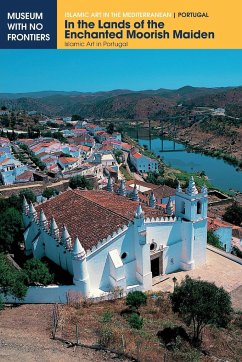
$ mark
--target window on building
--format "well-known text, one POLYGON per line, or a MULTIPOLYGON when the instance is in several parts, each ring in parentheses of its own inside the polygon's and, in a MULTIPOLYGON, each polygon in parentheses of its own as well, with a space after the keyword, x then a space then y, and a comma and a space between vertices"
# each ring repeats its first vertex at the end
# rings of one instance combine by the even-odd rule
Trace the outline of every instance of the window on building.
POLYGON ((123 252, 121 256, 121 259, 125 259, 127 257, 127 253, 125 252, 123 252))
POLYGON ((202 205, 200 201, 198 201, 197 204, 197 214, 201 214, 202 209, 202 205))
POLYGON ((152 251, 156 250, 157 246, 158 245, 154 242, 153 241, 150 245, 150 251, 152 251))
POLYGON ((184 200, 181 204, 181 213, 184 214, 185 214, 185 204, 184 200))

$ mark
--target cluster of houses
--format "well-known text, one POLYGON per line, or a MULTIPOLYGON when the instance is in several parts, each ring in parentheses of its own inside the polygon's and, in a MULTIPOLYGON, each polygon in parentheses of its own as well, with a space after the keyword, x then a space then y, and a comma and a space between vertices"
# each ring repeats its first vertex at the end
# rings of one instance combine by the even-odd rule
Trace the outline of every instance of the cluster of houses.
MULTIPOLYGON (((106 129, 96 124, 83 121, 77 121, 71 129, 62 129, 61 132, 67 141, 65 143, 51 137, 41 137, 34 139, 23 139, 16 141, 16 145, 26 145, 33 156, 37 157, 44 166, 46 172, 50 177, 69 178, 76 175, 87 176, 91 176, 96 178, 101 189, 107 185, 107 179, 104 175, 110 175, 116 179, 120 178, 119 171, 119 166, 115 154, 116 151, 121 151, 121 161, 129 158, 130 162, 138 172, 154 172, 158 170, 158 162, 142 154, 136 149, 126 142, 123 143, 120 132, 107 133, 106 129)), ((3 184, 8 185, 20 182, 26 182, 33 181, 33 169, 28 168, 28 166, 15 159, 12 153, 9 141, 4 138, 2 147, 7 147, 4 151, 1 167, 3 176, 1 178, 3 184), (5 159, 11 159, 11 166, 7 163, 5 159), (24 177, 20 178, 21 173, 24 177), (9 145, 6 146, 4 142, 9 145)), ((56 119, 52 121, 56 123, 56 119)))
POLYGON ((29 169, 27 165, 22 164, 19 160, 15 158, 14 154, 13 154, 10 142, 7 138, 0 137, 0 179, 3 185, 10 185, 20 183, 33 181, 33 172, 29 169))

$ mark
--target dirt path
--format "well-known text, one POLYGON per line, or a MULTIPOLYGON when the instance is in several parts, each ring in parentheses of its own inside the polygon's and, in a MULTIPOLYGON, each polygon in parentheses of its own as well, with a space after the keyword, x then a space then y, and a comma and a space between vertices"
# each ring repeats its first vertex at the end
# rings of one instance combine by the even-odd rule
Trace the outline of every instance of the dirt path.
POLYGON ((60 362, 71 361, 93 362, 98 361, 105 361, 109 362, 113 361, 112 356, 104 352, 97 352, 87 349, 78 347, 74 352, 74 348, 67 348, 57 341, 50 339, 50 331, 52 307, 51 305, 23 305, 15 308, 6 308, 5 310, 0 312, 0 361, 14 362, 21 361, 28 362, 37 361, 48 362, 56 361, 60 362))

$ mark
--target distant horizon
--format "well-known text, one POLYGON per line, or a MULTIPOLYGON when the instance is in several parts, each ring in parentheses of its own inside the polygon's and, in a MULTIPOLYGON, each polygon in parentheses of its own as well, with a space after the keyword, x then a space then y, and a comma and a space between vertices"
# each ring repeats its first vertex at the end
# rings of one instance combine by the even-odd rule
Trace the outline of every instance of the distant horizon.
POLYGON ((1 49, 0 54, 0 93, 19 93, 42 92, 38 89, 57 89, 57 91, 72 92, 93 93, 110 91, 120 89, 135 90, 155 90, 160 88, 173 90, 178 89, 187 84, 192 84, 193 87, 206 88, 237 87, 232 84, 242 84, 242 50, 117 50, 46 50, 42 49, 36 50, 13 50, 1 49))
POLYGON ((0 92, 0 94, 22 94, 39 93, 43 93, 47 92, 54 93, 60 92, 65 93, 98 93, 102 92, 107 93, 105 92, 123 91, 140 92, 151 91, 166 90, 175 91, 184 88, 189 87, 194 88, 198 88, 203 89, 201 88, 210 89, 233 88, 238 88, 242 87, 242 83, 238 85, 234 85, 216 86, 207 86, 209 87, 204 86, 200 86, 186 85, 176 88, 165 88, 161 87, 157 88, 138 89, 122 88, 116 88, 112 89, 104 90, 101 89, 92 91, 78 90, 65 90, 61 89, 57 90, 50 89, 38 90, 29 91, 11 92, 0 92))

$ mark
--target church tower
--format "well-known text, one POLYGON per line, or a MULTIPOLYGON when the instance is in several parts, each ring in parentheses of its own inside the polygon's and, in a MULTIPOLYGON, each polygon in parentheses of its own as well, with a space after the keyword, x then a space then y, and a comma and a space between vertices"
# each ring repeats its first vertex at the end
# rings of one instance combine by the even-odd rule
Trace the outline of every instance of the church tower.
POLYGON ((175 199, 175 216, 181 219, 181 234, 182 242, 181 265, 182 270, 190 270, 206 262, 207 227, 207 189, 204 185, 199 193, 193 177, 191 175, 188 186, 184 192, 178 184, 175 199))
POLYGON ((175 210, 175 216, 179 217, 188 221, 197 221, 201 219, 207 218, 207 188, 204 186, 199 194, 193 176, 190 176, 189 184, 184 193, 179 184, 176 190, 175 205, 176 205, 175 210))

